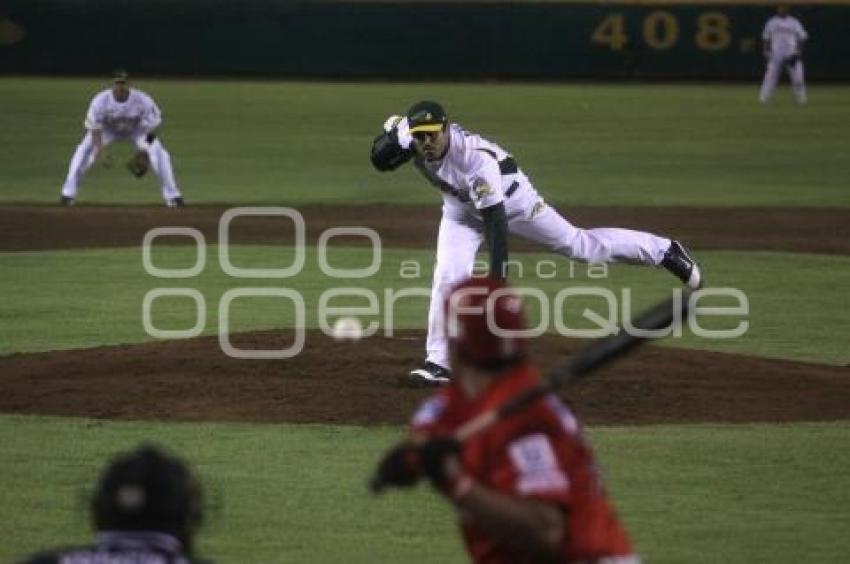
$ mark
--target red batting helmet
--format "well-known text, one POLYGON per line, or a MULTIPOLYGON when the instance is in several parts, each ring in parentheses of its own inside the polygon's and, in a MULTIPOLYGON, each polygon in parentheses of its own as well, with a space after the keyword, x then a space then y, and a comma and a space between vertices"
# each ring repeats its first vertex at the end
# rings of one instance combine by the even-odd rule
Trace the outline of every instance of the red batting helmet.
POLYGON ((526 340, 523 334, 526 327, 521 300, 502 280, 489 278, 472 278, 454 286, 446 301, 446 329, 450 349, 454 355, 482 369, 497 370, 523 357, 526 352, 526 340))

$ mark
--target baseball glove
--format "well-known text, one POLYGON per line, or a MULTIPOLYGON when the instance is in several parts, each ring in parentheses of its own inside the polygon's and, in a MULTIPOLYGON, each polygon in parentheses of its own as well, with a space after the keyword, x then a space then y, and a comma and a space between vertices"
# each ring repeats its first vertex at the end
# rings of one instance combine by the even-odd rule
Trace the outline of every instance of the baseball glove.
POLYGON ((396 130, 394 129, 383 133, 374 139, 371 151, 371 162, 376 169, 383 172, 395 170, 413 158, 415 152, 411 149, 402 149, 399 143, 396 130))
POLYGON ((148 153, 143 150, 139 150, 133 155, 127 163, 127 168, 132 174, 138 178, 143 177, 147 172, 150 166, 150 159, 148 153))

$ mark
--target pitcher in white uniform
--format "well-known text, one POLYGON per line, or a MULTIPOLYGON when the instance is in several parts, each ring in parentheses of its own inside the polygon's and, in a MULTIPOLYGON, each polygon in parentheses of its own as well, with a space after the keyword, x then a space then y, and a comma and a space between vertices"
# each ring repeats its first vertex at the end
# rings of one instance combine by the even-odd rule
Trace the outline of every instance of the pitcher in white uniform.
POLYGON ((789 14, 788 8, 784 6, 778 6, 776 15, 767 21, 763 31, 764 51, 766 59, 766 69, 759 96, 760 102, 765 103, 769 100, 776 88, 783 69, 788 73, 796 101, 800 104, 805 104, 807 100, 802 57, 802 49, 808 36, 800 21, 789 14))
POLYGON ((138 150, 147 152, 150 165, 160 180, 163 200, 168 207, 182 207, 185 203, 176 184, 169 154, 154 131, 162 122, 161 112, 152 98, 142 91, 129 87, 127 72, 119 71, 114 74, 112 87, 96 94, 89 105, 84 124, 87 131, 72 157, 66 179, 61 189, 60 204, 71 207, 75 202, 81 181, 87 171, 102 153, 103 149, 114 141, 130 140, 138 150))
POLYGON ((426 360, 423 366, 410 372, 409 379, 415 384, 442 384, 449 381, 450 370, 442 307, 446 293, 453 285, 471 275, 477 251, 484 239, 488 242, 491 272, 506 276, 507 232, 538 243, 569 258, 592 263, 623 262, 665 267, 691 288, 698 288, 702 282, 701 270, 680 243, 648 233, 618 228, 583 229, 574 226, 543 201, 512 155, 499 146, 449 121, 443 108, 437 102, 423 101, 412 106, 405 117, 393 116, 384 124, 384 133, 376 138, 372 150, 372 161, 377 170, 393 170, 412 158, 416 168, 442 193, 443 205, 437 245, 437 257, 430 304, 426 360))

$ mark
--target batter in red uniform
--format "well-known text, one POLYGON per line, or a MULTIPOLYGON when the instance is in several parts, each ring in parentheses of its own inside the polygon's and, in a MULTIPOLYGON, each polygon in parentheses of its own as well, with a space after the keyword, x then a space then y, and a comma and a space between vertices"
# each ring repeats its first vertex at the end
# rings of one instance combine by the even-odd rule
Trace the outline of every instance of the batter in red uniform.
POLYGON ((528 359, 525 339, 520 334, 525 327, 520 300, 499 281, 491 279, 472 279, 457 286, 448 299, 446 316, 452 362, 458 377, 426 401, 414 416, 409 440, 387 453, 376 474, 375 485, 411 486, 424 476, 453 503, 471 560, 478 563, 515 563, 552 562, 632 564, 639 561, 602 485, 591 451, 573 414, 556 396, 549 396, 506 418, 460 444, 451 435, 459 426, 485 411, 498 406, 538 383, 539 375, 528 359))

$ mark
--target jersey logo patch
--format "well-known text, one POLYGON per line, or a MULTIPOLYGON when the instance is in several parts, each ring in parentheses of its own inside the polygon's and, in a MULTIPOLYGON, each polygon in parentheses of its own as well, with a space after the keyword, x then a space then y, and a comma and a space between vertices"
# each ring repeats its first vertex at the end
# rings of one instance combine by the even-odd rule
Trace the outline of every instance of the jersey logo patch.
POLYGON ((473 191, 476 196, 479 200, 491 194, 492 193, 492 189, 485 180, 480 178, 476 178, 473 182, 473 191))
POLYGON ((550 441, 546 434, 536 433, 513 441, 508 446, 509 457, 517 473, 517 491, 522 494, 527 494, 557 491, 566 491, 569 487, 569 482, 567 477, 560 467, 550 441))

